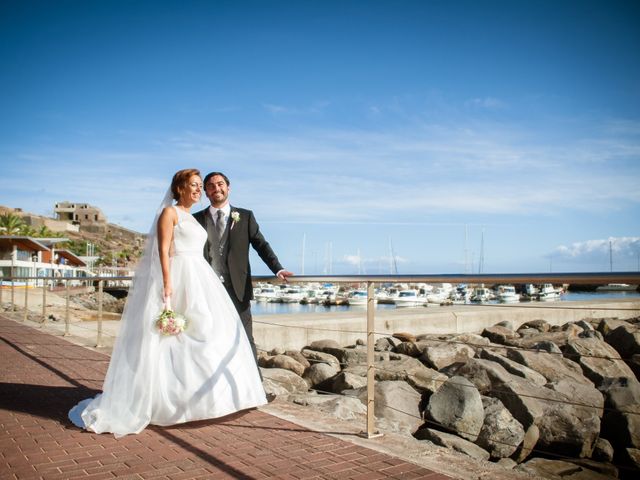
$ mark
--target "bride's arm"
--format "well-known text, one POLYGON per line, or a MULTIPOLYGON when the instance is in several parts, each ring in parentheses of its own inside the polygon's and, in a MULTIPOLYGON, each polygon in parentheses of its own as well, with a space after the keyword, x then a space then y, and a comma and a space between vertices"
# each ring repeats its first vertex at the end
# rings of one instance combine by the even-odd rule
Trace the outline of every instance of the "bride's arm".
POLYGON ((174 208, 170 207, 166 207, 161 214, 158 220, 157 227, 158 246, 160 263, 163 277, 163 298, 170 297, 172 293, 172 288, 170 274, 170 264, 169 255, 173 234, 173 230, 174 226, 177 222, 177 215, 174 208))

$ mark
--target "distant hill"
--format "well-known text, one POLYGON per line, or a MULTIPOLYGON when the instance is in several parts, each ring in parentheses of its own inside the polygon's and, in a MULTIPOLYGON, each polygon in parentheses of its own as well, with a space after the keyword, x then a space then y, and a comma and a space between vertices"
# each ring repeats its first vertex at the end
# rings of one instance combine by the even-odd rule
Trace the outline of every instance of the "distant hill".
POLYGON ((136 262, 142 253, 146 235, 111 223, 105 222, 85 227, 73 223, 23 211, 19 208, 0 206, 0 216, 10 214, 20 217, 24 225, 17 234, 36 238, 41 237, 61 237, 68 238, 69 242, 59 244, 57 248, 65 248, 80 256, 86 256, 92 251, 87 248, 87 243, 92 244, 94 255, 100 257, 100 263, 111 266, 116 262, 118 266, 125 267, 136 262))

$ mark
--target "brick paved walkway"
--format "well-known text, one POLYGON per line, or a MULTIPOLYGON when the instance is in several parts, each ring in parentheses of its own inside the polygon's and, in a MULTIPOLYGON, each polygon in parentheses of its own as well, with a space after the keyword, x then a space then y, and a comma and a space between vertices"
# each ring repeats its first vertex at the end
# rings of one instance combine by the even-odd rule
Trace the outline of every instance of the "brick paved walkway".
POLYGON ((103 479, 112 478, 135 479, 212 479, 227 478, 250 479, 274 478, 285 479, 372 479, 386 478, 443 480, 449 478, 408 462, 317 432, 306 429, 258 410, 240 413, 217 420, 198 422, 170 428, 149 427, 140 434, 117 439, 108 434, 98 435, 79 430, 67 420, 67 412, 76 402, 99 392, 108 363, 108 357, 0 316, 0 479, 103 479))

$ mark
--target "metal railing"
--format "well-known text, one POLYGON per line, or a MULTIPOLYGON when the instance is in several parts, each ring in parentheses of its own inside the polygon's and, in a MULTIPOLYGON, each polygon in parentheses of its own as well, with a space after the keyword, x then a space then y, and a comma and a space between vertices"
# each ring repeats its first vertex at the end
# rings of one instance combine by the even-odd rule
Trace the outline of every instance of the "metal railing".
MULTIPOLYGON (((640 272, 596 272, 594 273, 495 274, 387 275, 369 275, 295 276, 288 279, 288 283, 309 283, 313 282, 347 284, 366 284, 367 296, 366 321, 367 373, 367 410, 366 431, 362 434, 368 438, 379 435, 375 428, 375 419, 374 415, 375 403, 374 387, 375 383, 374 347, 375 343, 375 308, 374 285, 384 283, 434 283, 495 284, 508 283, 525 284, 530 283, 539 284, 544 283, 590 285, 618 283, 640 284, 640 272)), ((28 314, 29 280, 47 281, 42 288, 42 324, 46 325, 47 319, 46 298, 48 281, 65 283, 66 308, 65 319, 65 336, 69 336, 70 315, 69 300, 71 296, 69 286, 72 281, 84 284, 97 284, 98 300, 96 347, 102 347, 103 327, 103 309, 105 284, 114 283, 118 285, 132 281, 132 277, 127 276, 117 277, 16 277, 3 277, 3 283, 10 282, 11 306, 15 308, 15 299, 16 281, 24 282, 24 315, 21 321, 26 321, 28 314)), ((282 283, 279 279, 273 276, 253 276, 252 281, 259 282, 282 283)), ((0 305, 3 301, 3 292, 7 285, 0 289, 0 305)))

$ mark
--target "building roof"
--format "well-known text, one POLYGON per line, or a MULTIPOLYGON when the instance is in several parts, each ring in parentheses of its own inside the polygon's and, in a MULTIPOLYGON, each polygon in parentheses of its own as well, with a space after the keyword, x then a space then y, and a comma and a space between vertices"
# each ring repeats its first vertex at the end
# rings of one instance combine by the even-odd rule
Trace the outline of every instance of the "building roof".
POLYGON ((67 250, 62 250, 56 249, 55 252, 58 256, 58 257, 62 257, 68 260, 71 265, 75 266, 84 267, 88 265, 85 262, 73 253, 67 250))
POLYGON ((31 237, 23 236, 4 235, 0 235, 0 245, 10 246, 17 245, 22 247, 28 250, 35 251, 49 251, 50 249, 45 245, 39 241, 31 237))

